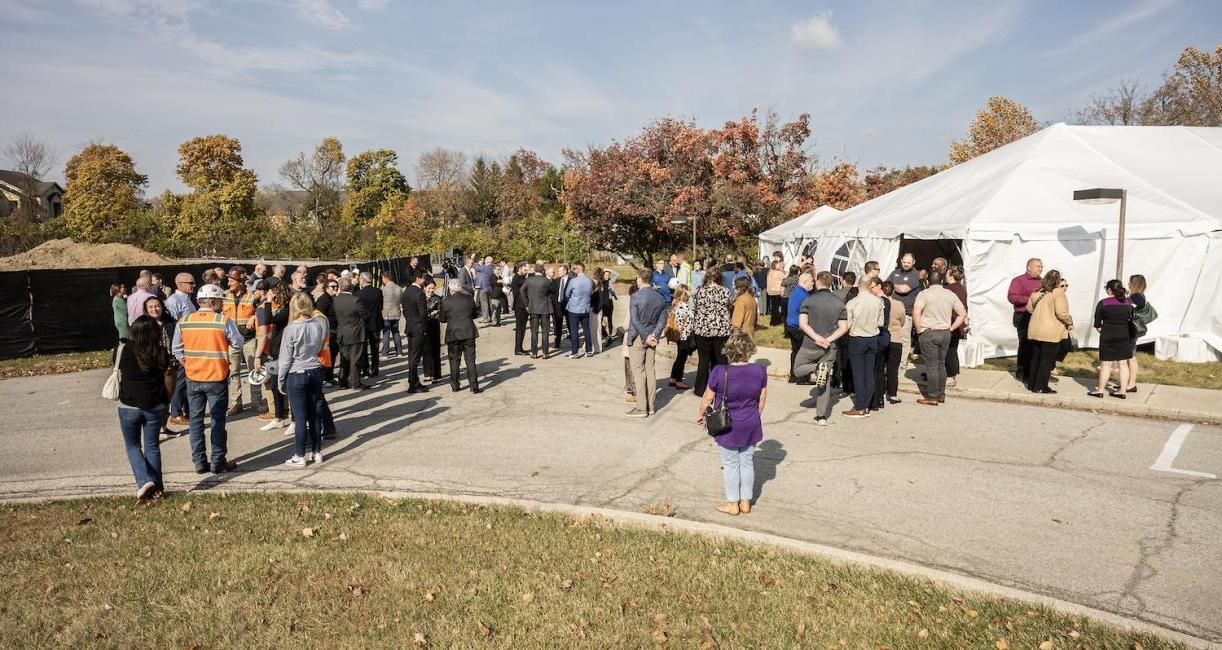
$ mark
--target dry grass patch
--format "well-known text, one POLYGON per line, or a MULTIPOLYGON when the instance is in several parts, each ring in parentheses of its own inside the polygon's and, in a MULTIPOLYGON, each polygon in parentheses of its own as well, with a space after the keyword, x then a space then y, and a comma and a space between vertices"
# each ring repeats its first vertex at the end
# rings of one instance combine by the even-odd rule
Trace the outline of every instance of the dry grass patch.
MULTIPOLYGON (((1222 390, 1222 362, 1196 363, 1183 363, 1158 359, 1152 353, 1139 351, 1137 355, 1139 367, 1138 383, 1180 386, 1218 390, 1222 390)), ((1061 366, 1063 376, 1093 378, 1097 377, 1098 352, 1094 351, 1077 351, 1069 354, 1061 366)), ((1016 360, 1013 356, 986 360, 984 367, 1013 373, 1016 367, 1016 360)), ((1112 379, 1117 380, 1116 372, 1112 372, 1112 379)))
POLYGON ((0 361, 0 379, 68 373, 107 367, 112 363, 112 350, 103 350, 49 355, 40 355, 0 361))
POLYGON ((929 582, 837 564, 764 546, 613 524, 602 520, 451 503, 380 499, 364 495, 190 494, 143 506, 122 497, 0 507, 0 647, 102 646, 119 647, 647 647, 655 644, 682 647, 1045 647, 1167 648, 1176 646, 1160 638, 1123 631, 1020 602, 955 592, 929 582))

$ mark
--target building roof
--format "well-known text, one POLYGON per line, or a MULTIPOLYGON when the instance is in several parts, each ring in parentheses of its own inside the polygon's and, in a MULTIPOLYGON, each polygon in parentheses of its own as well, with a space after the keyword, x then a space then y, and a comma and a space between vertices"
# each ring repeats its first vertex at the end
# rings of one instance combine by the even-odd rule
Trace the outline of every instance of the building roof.
POLYGON ((42 181, 35 179, 23 173, 12 170, 0 170, 0 181, 24 193, 29 186, 32 179, 35 193, 39 196, 45 196, 53 191, 57 191, 63 194, 63 189, 58 183, 51 181, 42 181))

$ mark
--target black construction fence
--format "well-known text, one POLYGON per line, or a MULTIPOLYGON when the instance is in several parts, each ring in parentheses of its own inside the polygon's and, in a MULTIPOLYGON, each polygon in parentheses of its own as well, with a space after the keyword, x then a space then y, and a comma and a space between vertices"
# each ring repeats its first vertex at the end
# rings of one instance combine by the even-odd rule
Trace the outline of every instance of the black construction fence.
MULTIPOLYGON (((0 272, 0 360, 34 355, 110 349, 116 345, 118 337, 114 322, 110 289, 113 284, 125 284, 130 290, 142 269, 162 275, 168 285, 172 285, 174 276, 181 272, 190 273, 198 280, 206 269, 240 264, 250 272, 254 265, 245 261, 216 261, 159 266, 134 266, 85 269, 56 269, 0 272)), ((358 262, 306 263, 309 284, 317 272, 330 268, 342 269, 354 267, 374 274, 375 284, 380 286, 379 273, 388 271, 397 283, 403 286, 411 274, 411 255, 358 262)), ((430 255, 417 255, 417 268, 432 269, 430 255)), ((296 264, 286 263, 292 272, 296 264)))

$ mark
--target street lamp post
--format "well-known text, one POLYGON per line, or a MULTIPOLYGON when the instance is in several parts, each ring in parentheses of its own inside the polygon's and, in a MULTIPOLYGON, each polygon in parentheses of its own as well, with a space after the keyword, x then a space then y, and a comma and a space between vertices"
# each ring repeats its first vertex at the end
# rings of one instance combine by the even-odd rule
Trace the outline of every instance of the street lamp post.
POLYGON ((1089 204, 1108 204, 1120 201, 1116 269, 1116 279, 1123 279, 1124 242, 1125 238, 1127 190, 1114 188, 1093 188, 1082 190, 1075 190, 1073 194, 1074 201, 1089 204))
POLYGON ((696 259, 697 240, 696 225, 696 216, 677 215, 670 218, 670 223, 680 225, 684 224, 690 220, 692 225, 692 255, 691 259, 694 263, 696 259))

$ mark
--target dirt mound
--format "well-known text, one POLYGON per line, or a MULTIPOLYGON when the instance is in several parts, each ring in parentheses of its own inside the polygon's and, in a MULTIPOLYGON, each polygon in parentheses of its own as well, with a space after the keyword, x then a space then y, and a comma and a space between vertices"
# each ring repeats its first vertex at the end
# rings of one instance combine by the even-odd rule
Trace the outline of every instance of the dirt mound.
POLYGON ((70 238, 63 238, 45 242, 27 251, 8 257, 0 258, 0 271, 43 269, 101 268, 120 266, 155 265, 173 264, 177 261, 127 244, 114 243, 100 244, 79 243, 70 238))

